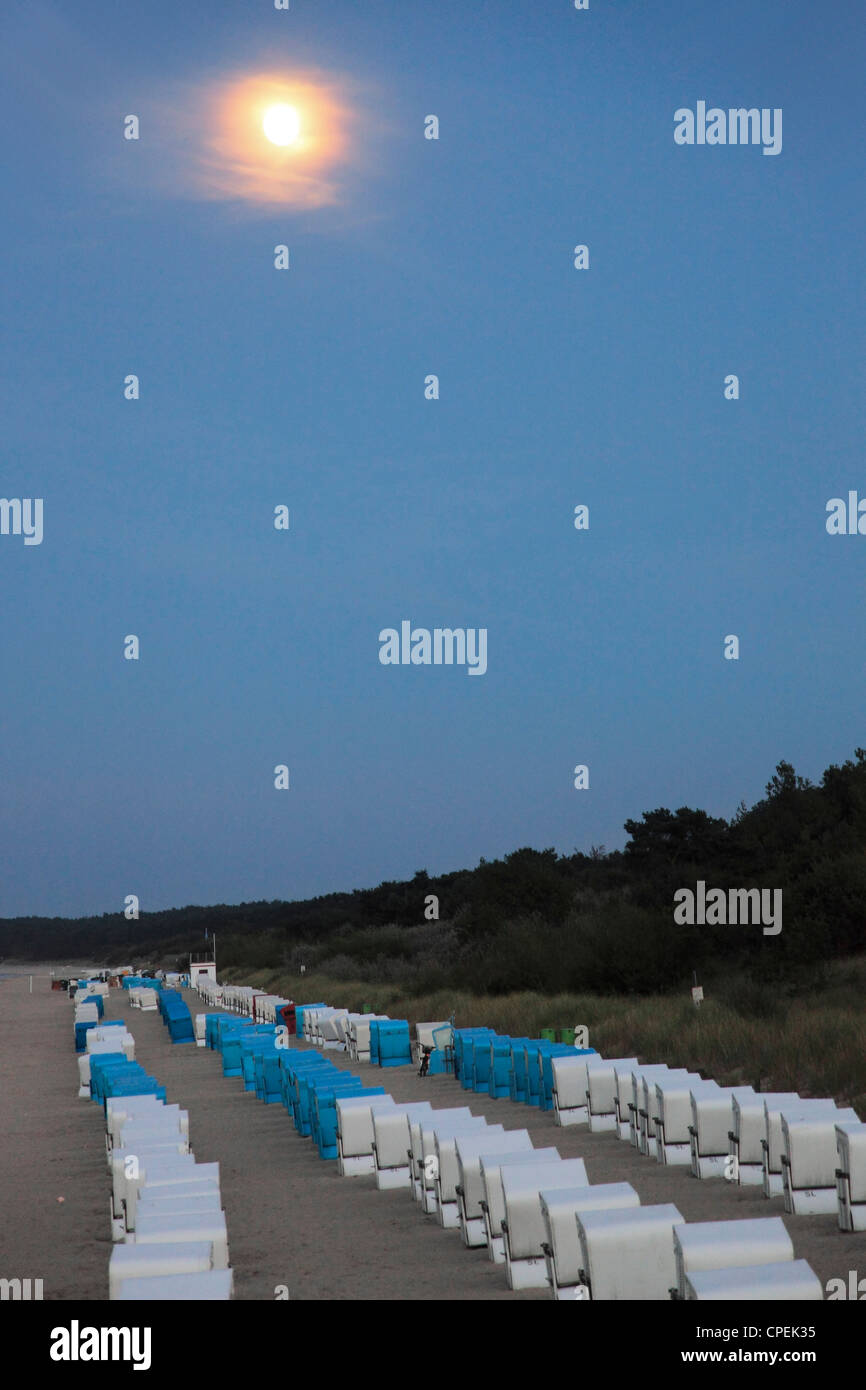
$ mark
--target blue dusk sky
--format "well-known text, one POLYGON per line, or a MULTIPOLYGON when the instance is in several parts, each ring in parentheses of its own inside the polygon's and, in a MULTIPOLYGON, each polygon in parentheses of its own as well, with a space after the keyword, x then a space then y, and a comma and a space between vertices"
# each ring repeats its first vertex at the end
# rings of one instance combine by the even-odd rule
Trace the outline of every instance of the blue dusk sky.
POLYGON ((3 611, 0 806, 0 916, 112 913, 134 892, 143 909, 307 896, 466 867, 528 845, 565 852, 625 844, 624 820, 658 806, 697 805, 718 816, 758 799, 780 758, 813 779, 864 742, 864 536, 827 533, 827 501, 866 491, 863 461, 865 14, 860 2, 596 0, 579 12, 570 0, 295 0, 282 12, 268 0, 18 2, 0 20, 4 181, 0 497, 43 500, 41 544, 15 533, 13 507, 0 542, 3 611), (411 625, 487 630, 487 666, 381 663, 380 631, 411 625), (699 106, 782 111, 778 153, 757 144, 677 144, 674 112, 699 106), (299 148, 270 146, 254 113, 283 90, 298 104, 299 148), (574 789, 575 765, 589 767, 589 789, 574 789), (124 658, 126 636, 139 637, 139 660, 124 658), (275 789, 276 766, 289 767, 289 790, 275 789), (275 269, 276 246, 289 247, 289 269, 275 269), (589 268, 575 269, 575 246, 588 246, 589 268), (289 508, 289 529, 274 528, 277 506, 289 508), (724 658, 729 634, 739 637, 739 659, 724 658))

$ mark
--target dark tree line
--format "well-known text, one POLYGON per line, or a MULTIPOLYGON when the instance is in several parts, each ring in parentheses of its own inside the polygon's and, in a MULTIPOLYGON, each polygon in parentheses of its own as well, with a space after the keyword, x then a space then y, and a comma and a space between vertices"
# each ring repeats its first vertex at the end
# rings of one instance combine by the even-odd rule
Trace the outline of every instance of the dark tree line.
POLYGON ((118 914, 76 919, 23 918, 0 920, 0 957, 50 959, 94 957, 117 963, 133 959, 167 963, 205 947, 205 929, 218 935, 220 963, 275 967, 301 959, 336 974, 351 968, 359 979, 390 969, 417 989, 445 984, 492 991, 527 988, 643 991, 678 985, 694 971, 743 971, 762 981, 806 982, 824 962, 866 949, 866 750, 857 748, 854 760, 828 767, 818 785, 798 776, 791 764, 780 761, 761 801, 749 809, 742 803, 729 822, 693 808, 656 808, 624 823, 629 837, 625 850, 560 856, 552 849, 521 848, 499 860, 435 877, 419 869, 412 879, 296 902, 265 902, 181 908, 142 915, 135 923, 118 914), (673 893, 701 878, 709 887, 782 889, 784 909, 783 931, 765 938, 759 926, 681 926, 673 918, 673 893), (438 897, 439 921, 425 919, 425 899, 438 897))

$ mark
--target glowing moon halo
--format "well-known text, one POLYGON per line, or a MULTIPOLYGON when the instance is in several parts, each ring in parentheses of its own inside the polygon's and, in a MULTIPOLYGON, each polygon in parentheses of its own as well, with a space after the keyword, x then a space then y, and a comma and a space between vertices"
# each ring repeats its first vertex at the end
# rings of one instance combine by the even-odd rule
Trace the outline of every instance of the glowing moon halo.
POLYGON ((300 130, 300 120, 297 110, 293 107, 283 103, 278 103, 268 108, 264 116, 262 125, 264 133, 271 142, 280 146, 287 146, 297 142, 300 130))

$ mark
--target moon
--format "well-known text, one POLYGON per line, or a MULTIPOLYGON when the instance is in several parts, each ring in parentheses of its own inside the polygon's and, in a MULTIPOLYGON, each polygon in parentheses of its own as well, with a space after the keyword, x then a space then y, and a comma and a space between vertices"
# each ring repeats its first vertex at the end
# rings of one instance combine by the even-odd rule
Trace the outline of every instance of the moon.
POLYGON ((263 117, 263 131, 267 138, 273 143, 280 146, 287 146, 293 144, 297 141, 300 130, 300 119, 296 107, 281 103, 270 106, 263 117))

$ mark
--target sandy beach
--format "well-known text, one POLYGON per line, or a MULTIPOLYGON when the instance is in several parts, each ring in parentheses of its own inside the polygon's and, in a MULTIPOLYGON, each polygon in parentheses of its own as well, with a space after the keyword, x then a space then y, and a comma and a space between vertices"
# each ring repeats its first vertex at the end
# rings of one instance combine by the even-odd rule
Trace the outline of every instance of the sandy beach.
MULTIPOLYGON (((236 1079, 223 1078, 219 1055, 190 1045, 172 1045, 159 1014, 132 1010, 123 991, 111 990, 105 1016, 125 1019, 136 1040, 136 1059, 166 1086, 168 1099, 189 1110, 191 1145, 198 1161, 219 1161, 236 1299, 273 1301, 277 1286, 286 1285, 291 1300, 379 1300, 550 1299, 547 1291, 510 1292, 503 1267, 490 1264, 483 1251, 465 1249, 458 1233, 443 1231, 432 1217, 423 1217, 405 1191, 379 1193, 371 1177, 341 1179, 334 1163, 320 1160, 310 1140, 299 1137, 282 1105, 265 1106, 236 1079)), ((111 1246, 102 1116, 94 1103, 78 1099, 71 1002, 42 975, 34 975, 32 995, 24 967, 21 974, 0 979, 0 1118, 4 1135, 0 1161, 0 1278, 43 1278, 45 1299, 106 1300, 111 1246)), ((555 1145, 563 1157, 583 1157, 591 1183, 628 1181, 637 1189, 643 1203, 674 1202, 688 1221, 784 1215, 782 1198, 764 1200, 759 1188, 736 1188, 720 1180, 697 1182, 687 1168, 658 1166, 609 1134, 590 1134, 584 1127, 557 1128, 552 1114, 463 1091, 451 1077, 419 1078, 411 1068, 381 1069, 354 1063, 332 1051, 334 1063, 384 1087, 398 1101, 429 1099, 435 1106, 464 1105, 507 1128, 528 1128, 537 1147, 555 1145)), ((834 1216, 784 1217, 798 1258, 806 1258, 823 1283, 856 1270, 866 1276, 866 1233, 842 1234, 834 1216)), ((205 1011, 196 993, 184 992, 192 1013, 205 1011)))

